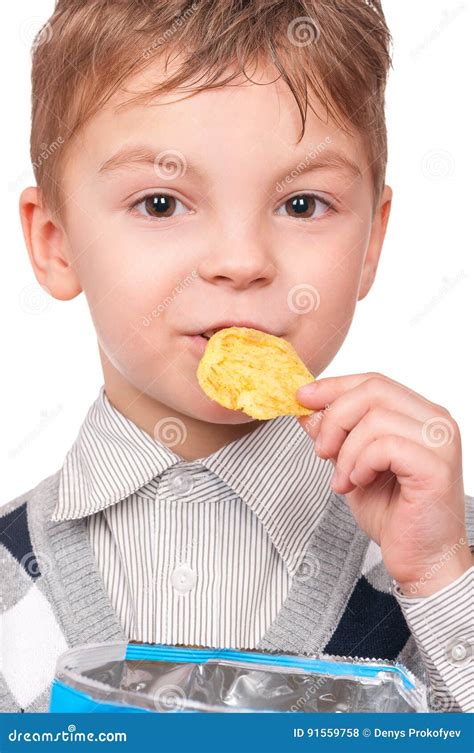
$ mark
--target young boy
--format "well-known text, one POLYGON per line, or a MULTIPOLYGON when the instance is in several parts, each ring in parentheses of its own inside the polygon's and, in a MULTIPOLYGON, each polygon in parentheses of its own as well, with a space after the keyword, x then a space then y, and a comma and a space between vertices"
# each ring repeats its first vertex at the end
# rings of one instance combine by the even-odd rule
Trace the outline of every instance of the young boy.
POLYGON ((385 183, 386 145, 384 90, 390 59, 390 38, 379 0, 256 0, 248 4, 237 0, 57 0, 55 13, 36 41, 33 62, 32 156, 38 185, 21 195, 21 217, 30 259, 38 281, 55 299, 70 300, 84 291, 98 338, 104 383, 59 471, 1 509, 2 627, 1 710, 46 711, 56 659, 68 647, 100 641, 126 640, 401 660, 427 684, 431 709, 474 711, 472 605, 473 500, 464 496, 459 431, 448 411, 388 377, 370 373, 320 379, 296 394, 313 415, 258 421, 209 400, 197 383, 196 371, 211 331, 230 325, 254 327, 289 340, 315 377, 327 367, 345 339, 357 302, 366 296, 373 283, 389 215, 392 191, 385 183))

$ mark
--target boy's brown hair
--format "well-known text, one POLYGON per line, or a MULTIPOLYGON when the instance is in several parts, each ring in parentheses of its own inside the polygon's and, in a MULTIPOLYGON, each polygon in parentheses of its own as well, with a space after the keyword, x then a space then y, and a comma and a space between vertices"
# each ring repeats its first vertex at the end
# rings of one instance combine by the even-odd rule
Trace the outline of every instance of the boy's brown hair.
POLYGON ((301 116, 303 137, 307 110, 313 94, 324 106, 328 117, 332 117, 345 132, 357 131, 365 142, 374 188, 374 203, 378 201, 385 182, 387 143, 384 108, 386 78, 391 64, 390 48, 391 38, 379 0, 164 0, 57 0, 53 15, 37 36, 33 46, 31 158, 44 203, 51 211, 58 211, 61 203, 60 167, 67 151, 67 143, 93 114, 98 111, 130 76, 146 68, 158 56, 164 63, 173 62, 173 75, 166 73, 163 84, 132 98, 142 100, 174 90, 189 92, 230 84, 242 72, 251 80, 259 62, 273 63, 295 97, 301 116))

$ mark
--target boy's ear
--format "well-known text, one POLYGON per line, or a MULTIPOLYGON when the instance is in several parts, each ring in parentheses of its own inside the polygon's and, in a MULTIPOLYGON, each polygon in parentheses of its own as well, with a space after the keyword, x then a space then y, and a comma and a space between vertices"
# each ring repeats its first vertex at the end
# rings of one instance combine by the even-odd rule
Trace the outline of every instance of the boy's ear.
POLYGON ((358 300, 362 300, 368 293, 374 281, 381 252, 388 222, 391 207, 392 195, 392 190, 389 186, 385 185, 377 210, 372 223, 372 230, 362 272, 361 280, 359 289, 358 300))
POLYGON ((31 264, 37 279, 41 286, 55 298, 61 300, 69 300, 77 296, 82 290, 77 276, 68 258, 68 251, 67 238, 63 227, 43 205, 40 188, 30 187, 23 191, 20 197, 20 216, 25 240, 31 264))

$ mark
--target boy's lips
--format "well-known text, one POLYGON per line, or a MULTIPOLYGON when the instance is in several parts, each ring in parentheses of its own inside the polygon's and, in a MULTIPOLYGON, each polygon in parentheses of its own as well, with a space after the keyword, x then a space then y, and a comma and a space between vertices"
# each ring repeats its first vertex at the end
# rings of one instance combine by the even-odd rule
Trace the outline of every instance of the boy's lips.
POLYGON ((211 335, 217 331, 229 327, 246 327, 254 329, 277 336, 282 336, 275 328, 266 326, 251 320, 242 320, 236 321, 227 320, 209 325, 204 325, 199 329, 185 335, 189 340, 194 351, 199 357, 203 356, 211 335))
POLYGON ((204 325, 200 328, 188 334, 192 336, 202 336, 208 339, 216 332, 222 329, 235 326, 236 327, 245 327, 254 329, 277 336, 281 336, 273 327, 269 327, 251 320, 227 320, 207 325, 204 325))
POLYGON ((206 335, 228 327, 246 327, 261 331, 277 337, 284 337, 284 328, 276 328, 258 323, 252 320, 225 320, 208 326, 204 325, 201 329, 192 331, 184 334, 189 344, 189 348, 197 357, 202 358, 206 350, 210 337, 206 335))

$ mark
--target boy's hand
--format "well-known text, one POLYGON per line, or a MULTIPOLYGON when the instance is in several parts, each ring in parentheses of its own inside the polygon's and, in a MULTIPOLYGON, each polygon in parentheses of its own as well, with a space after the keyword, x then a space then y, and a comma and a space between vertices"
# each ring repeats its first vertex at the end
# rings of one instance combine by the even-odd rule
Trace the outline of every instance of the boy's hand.
POLYGON ((460 433, 457 425, 447 410, 383 375, 370 373, 321 379, 298 390, 296 397, 302 405, 319 412, 297 419, 315 441, 315 449, 320 457, 329 459, 336 465, 331 488, 345 496, 356 521, 366 534, 380 546, 386 569, 405 594, 426 596, 434 593, 460 576, 473 564, 466 533, 460 433))

